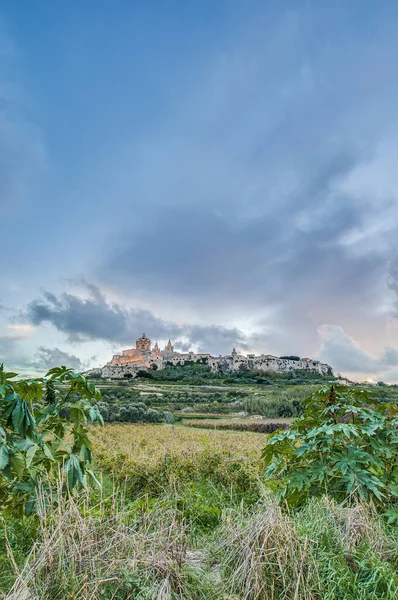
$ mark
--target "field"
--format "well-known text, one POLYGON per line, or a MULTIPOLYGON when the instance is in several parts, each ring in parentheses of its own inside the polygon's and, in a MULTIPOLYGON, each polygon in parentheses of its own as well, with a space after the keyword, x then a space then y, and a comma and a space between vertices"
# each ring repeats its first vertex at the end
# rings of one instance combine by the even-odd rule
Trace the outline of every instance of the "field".
POLYGON ((293 419, 289 418, 270 419, 268 418, 237 418, 232 416, 229 418, 215 418, 211 419, 201 418, 196 418, 182 419, 181 424, 187 427, 192 427, 200 429, 204 429, 237 431, 245 431, 255 433, 271 433, 280 428, 287 428, 293 419))
POLYGON ((98 382, 103 394, 99 404, 108 419, 103 428, 92 424, 87 432, 92 442, 95 475, 102 485, 69 491, 63 464, 49 486, 47 481, 40 482, 36 492, 37 502, 34 515, 22 518, 19 510, 4 507, 2 514, 4 527, 0 537, 0 592, 6 600, 260 600, 395 600, 398 596, 398 510, 393 477, 385 476, 387 469, 393 473, 398 436, 395 423, 383 422, 387 414, 395 415, 396 388, 374 387, 380 405, 371 413, 371 396, 357 396, 354 388, 322 391, 310 409, 308 435, 304 444, 304 429, 295 430, 294 417, 303 413, 302 400, 319 386, 308 384, 231 383, 227 382, 140 381, 98 382), (281 457, 271 468, 283 468, 285 458, 291 466, 290 479, 298 482, 291 495, 277 501, 286 472, 267 480, 266 450, 274 444, 269 432, 281 425, 280 441, 281 457), (358 474, 372 497, 346 491, 347 468, 358 474), (333 454, 337 470, 330 470, 329 491, 323 474, 329 469, 333 454), (340 396, 342 415, 350 419, 336 419, 335 410, 340 396), (312 452, 304 465, 299 462, 307 448, 312 452), (325 407, 331 407, 331 417, 325 427, 325 407), (354 443, 349 436, 350 427, 355 429, 354 443), (291 463, 292 455, 299 449, 295 462, 291 463), (370 475, 364 461, 371 461, 370 475), (363 414, 363 430, 357 419, 363 414), (318 425, 315 444, 312 433, 318 425), (294 479, 301 468, 301 480, 294 479))
POLYGON ((126 481, 130 490, 137 494, 147 493, 158 494, 177 485, 182 485, 195 481, 203 481, 239 490, 248 490, 258 484, 261 470, 261 451, 265 442, 264 436, 260 434, 201 431, 167 425, 116 424, 107 426, 103 429, 93 428, 94 451, 98 461, 98 465, 120 481, 126 481))
POLYGON ((265 384, 242 384, 239 379, 233 385, 217 381, 208 381, 204 378, 201 384, 194 384, 182 381, 175 382, 138 380, 113 382, 101 382, 98 386, 103 395, 100 408, 105 420, 109 422, 180 422, 185 419, 218 419, 237 418, 244 419, 251 416, 261 416, 283 422, 283 419, 297 417, 300 413, 300 402, 318 386, 309 384, 288 385, 277 380, 273 385, 265 384))
POLYGON ((398 527, 387 524, 370 504, 339 505, 327 498, 313 499, 300 511, 284 511, 262 484, 261 450, 266 442, 265 434, 208 431, 165 425, 115 424, 92 430, 98 466, 110 479, 105 478, 101 495, 85 494, 62 501, 53 514, 39 519, 36 536, 37 544, 20 576, 2 580, 14 582, 6 600, 25 600, 27 589, 38 600, 77 599, 81 598, 127 600, 261 600, 268 598, 279 600, 379 600, 394 600, 398 593, 398 527))

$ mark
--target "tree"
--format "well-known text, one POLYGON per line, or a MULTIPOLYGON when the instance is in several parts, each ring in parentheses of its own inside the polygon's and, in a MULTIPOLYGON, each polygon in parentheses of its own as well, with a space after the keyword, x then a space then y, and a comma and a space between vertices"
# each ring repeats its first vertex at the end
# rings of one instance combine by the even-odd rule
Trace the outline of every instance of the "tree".
POLYGON ((40 481, 44 481, 46 486, 50 486, 58 474, 60 467, 66 475, 66 486, 70 490, 97 482, 91 467, 92 460, 91 445, 88 435, 87 423, 91 421, 103 424, 103 419, 93 401, 101 399, 101 394, 84 376, 64 367, 51 369, 44 378, 15 381, 16 373, 5 372, 3 365, 0 365, 0 503, 5 507, 25 509, 26 513, 30 513, 34 506, 36 489, 40 481), (34 412, 33 403, 43 398, 44 387, 46 389, 45 404, 34 412), (55 383, 63 391, 53 397, 55 383))

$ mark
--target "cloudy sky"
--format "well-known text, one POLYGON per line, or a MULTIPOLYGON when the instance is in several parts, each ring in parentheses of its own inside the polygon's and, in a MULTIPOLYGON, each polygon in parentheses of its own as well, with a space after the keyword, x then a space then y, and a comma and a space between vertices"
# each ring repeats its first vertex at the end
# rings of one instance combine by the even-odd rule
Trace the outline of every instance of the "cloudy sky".
POLYGON ((225 353, 235 344, 243 352, 250 351, 318 357, 351 378, 398 382, 398 73, 397 2, 346 1, 134 0, 57 2, 21 0, 17 2, 0 1, 0 207, 1 211, 0 360, 23 373, 42 373, 49 367, 63 363, 79 369, 104 364, 115 351, 131 346, 142 331, 161 343, 172 337, 178 348, 225 353))

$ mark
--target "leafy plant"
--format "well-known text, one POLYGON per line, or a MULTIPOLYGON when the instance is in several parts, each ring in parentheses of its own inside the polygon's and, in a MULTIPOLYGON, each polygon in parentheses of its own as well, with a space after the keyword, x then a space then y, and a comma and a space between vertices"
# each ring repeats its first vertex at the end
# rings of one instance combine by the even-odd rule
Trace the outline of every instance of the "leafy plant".
POLYGON ((29 514, 33 509, 36 488, 43 479, 49 484, 52 476, 62 470, 66 475, 66 485, 70 489, 87 485, 96 481, 91 465, 92 461, 91 445, 88 435, 87 425, 89 421, 103 424, 103 419, 93 402, 101 398, 101 394, 84 376, 64 367, 54 368, 49 371, 45 378, 15 381, 17 374, 5 371, 3 365, 0 365, 0 502, 3 507, 22 507, 29 514), (44 403, 37 410, 33 411, 33 403, 44 399, 44 403), (60 389, 55 394, 55 385, 60 389))
POLYGON ((398 428, 397 409, 395 405, 382 403, 372 399, 368 392, 359 388, 348 388, 344 386, 322 387, 302 402, 304 409, 302 416, 294 422, 288 431, 272 433, 262 453, 267 468, 266 475, 272 487, 276 488, 279 499, 284 499, 291 505, 298 504, 308 497, 328 494, 341 501, 351 497, 378 502, 394 499, 398 496, 398 466, 397 461, 398 439, 398 428))

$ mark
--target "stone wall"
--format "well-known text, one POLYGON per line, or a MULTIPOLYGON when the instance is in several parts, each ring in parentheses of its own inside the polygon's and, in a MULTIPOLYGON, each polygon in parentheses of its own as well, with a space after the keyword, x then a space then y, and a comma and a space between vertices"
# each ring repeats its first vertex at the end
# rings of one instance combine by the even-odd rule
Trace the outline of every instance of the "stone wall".
POLYGON ((100 371, 103 378, 124 378, 127 373, 135 377, 138 371, 149 370, 153 364, 160 370, 166 367, 168 363, 175 365, 183 365, 190 360, 195 362, 205 359, 213 372, 217 372, 221 369, 225 372, 236 372, 242 367, 251 370, 257 370, 267 372, 287 373, 295 371, 306 371, 316 372, 322 375, 334 374, 330 366, 317 360, 307 359, 296 360, 284 359, 268 355, 262 355, 258 356, 252 355, 245 356, 237 354, 217 357, 213 357, 209 355, 189 353, 171 357, 167 361, 160 357, 155 357, 139 362, 134 362, 116 365, 107 363, 100 371))

